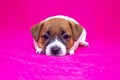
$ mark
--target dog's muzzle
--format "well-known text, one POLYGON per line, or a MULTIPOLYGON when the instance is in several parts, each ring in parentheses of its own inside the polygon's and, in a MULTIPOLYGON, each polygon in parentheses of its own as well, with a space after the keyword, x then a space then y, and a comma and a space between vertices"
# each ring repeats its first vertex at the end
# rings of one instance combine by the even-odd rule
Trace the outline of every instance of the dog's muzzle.
POLYGON ((57 39, 47 45, 46 48, 45 52, 47 56, 48 55, 59 56, 63 56, 66 55, 66 47, 62 42, 57 39))
POLYGON ((51 49, 51 54, 53 55, 57 55, 61 54, 61 48, 57 46, 53 46, 51 49))

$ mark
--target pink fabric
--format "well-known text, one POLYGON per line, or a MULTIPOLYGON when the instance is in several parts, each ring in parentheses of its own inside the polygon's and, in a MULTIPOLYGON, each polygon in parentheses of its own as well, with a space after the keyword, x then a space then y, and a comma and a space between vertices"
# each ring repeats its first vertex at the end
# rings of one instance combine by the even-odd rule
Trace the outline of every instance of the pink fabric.
POLYGON ((0 3, 0 80, 51 80, 105 80, 120 80, 119 76, 120 68, 119 70, 120 64, 120 10, 120 1, 118 0, 1 0, 0 3), (48 17, 49 16, 58 15, 56 14, 60 14, 69 16, 74 18, 86 28, 87 32, 87 41, 88 41, 90 45, 88 48, 84 47, 80 47, 76 50, 75 55, 70 56, 59 57, 55 57, 47 56, 39 54, 36 54, 34 49, 31 35, 30 31, 30 27, 41 20, 48 17))

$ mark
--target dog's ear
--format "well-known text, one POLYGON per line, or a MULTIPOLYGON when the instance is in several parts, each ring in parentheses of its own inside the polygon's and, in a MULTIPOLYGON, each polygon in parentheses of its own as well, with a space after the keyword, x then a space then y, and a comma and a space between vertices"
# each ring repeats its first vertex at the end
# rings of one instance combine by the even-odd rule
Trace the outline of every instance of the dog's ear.
POLYGON ((32 25, 30 32, 31 30, 32 35, 36 42, 40 39, 39 38, 40 32, 43 26, 43 22, 44 23, 42 20, 41 22, 33 26, 32 25))
POLYGON ((80 26, 80 25, 73 22, 74 21, 69 21, 70 28, 71 28, 73 36, 72 34, 72 36, 75 41, 77 41, 81 34, 83 30, 82 26, 80 26))

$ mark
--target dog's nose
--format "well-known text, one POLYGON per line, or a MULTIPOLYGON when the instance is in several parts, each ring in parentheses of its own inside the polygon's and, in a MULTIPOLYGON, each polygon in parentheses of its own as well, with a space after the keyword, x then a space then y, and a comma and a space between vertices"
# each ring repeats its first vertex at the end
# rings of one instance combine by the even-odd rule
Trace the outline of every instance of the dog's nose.
POLYGON ((54 56, 55 55, 59 54, 60 50, 60 47, 56 46, 55 46, 51 48, 51 52, 54 56))

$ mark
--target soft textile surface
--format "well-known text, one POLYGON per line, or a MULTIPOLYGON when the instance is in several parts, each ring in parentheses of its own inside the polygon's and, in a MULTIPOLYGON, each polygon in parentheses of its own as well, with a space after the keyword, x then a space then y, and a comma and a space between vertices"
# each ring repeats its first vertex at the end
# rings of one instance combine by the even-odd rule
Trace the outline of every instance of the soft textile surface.
POLYGON ((77 0, 42 0, 44 1, 38 0, 1 0, 0 3, 0 80, 120 80, 119 75, 120 71, 119 67, 120 67, 120 27, 120 6, 119 1, 115 0, 81 0, 83 1, 77 0), (70 55, 62 57, 45 56, 45 55, 40 54, 36 54, 33 45, 33 41, 31 34, 29 30, 32 25, 49 16, 56 15, 59 14, 67 15, 74 18, 80 23, 84 26, 87 31, 87 40, 91 46, 87 47, 80 47, 75 51, 75 55, 70 55))

